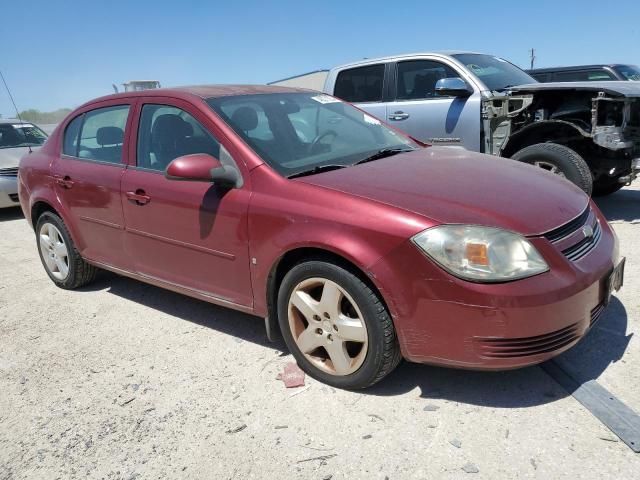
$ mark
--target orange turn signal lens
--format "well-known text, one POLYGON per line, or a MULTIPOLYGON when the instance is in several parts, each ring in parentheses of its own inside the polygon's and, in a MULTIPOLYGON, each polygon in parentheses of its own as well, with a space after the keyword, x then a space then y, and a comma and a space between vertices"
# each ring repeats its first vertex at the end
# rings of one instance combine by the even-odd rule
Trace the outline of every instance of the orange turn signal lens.
POLYGON ((465 256, 469 263, 476 265, 488 266, 489 262, 487 248, 486 244, 480 243, 467 243, 465 250, 465 256))

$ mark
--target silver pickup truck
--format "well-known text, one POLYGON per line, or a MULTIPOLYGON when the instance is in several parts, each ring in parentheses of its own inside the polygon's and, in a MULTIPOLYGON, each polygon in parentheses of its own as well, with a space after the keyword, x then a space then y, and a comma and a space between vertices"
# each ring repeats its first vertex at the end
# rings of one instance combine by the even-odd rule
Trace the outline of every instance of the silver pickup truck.
POLYGON ((640 82, 538 83, 526 73, 506 60, 494 56, 467 52, 424 53, 365 60, 331 69, 326 75, 324 91, 355 104, 371 114, 387 121, 421 141, 436 144, 463 146, 468 149, 510 158, 535 165, 565 177, 590 194, 603 195, 613 193, 636 178, 640 170, 640 82))

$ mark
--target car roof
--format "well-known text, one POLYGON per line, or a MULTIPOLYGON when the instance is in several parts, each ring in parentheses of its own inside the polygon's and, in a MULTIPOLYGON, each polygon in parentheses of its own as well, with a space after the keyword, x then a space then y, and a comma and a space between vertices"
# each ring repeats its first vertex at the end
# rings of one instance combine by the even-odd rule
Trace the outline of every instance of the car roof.
POLYGON ((419 52, 386 56, 374 58, 366 58, 358 61, 352 62, 335 67, 331 70, 338 69, 342 69, 346 67, 350 67, 367 64, 381 62, 388 62, 400 59, 430 55, 441 56, 450 56, 460 54, 475 54, 484 55, 483 53, 479 52, 459 50, 447 50, 443 51, 419 52))
POLYGON ((160 97, 175 97, 180 98, 197 97, 205 99, 229 96, 260 94, 308 92, 308 90, 281 86, 263 85, 248 85, 237 84, 233 85, 205 85, 185 86, 166 88, 150 89, 132 92, 125 92, 103 96, 85 103, 83 106, 103 101, 122 98, 149 97, 159 96, 160 97))
POLYGON ((545 73, 550 72, 572 71, 576 71, 588 69, 611 68, 626 66, 626 64, 591 64, 589 65, 577 65, 571 66, 551 67, 539 68, 527 70, 527 72, 545 73))

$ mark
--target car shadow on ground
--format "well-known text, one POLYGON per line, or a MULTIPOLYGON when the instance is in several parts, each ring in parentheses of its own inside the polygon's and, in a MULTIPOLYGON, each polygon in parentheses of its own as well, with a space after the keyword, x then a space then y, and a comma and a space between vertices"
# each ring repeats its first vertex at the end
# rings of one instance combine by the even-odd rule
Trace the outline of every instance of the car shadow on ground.
POLYGON ((602 211, 608 221, 612 222, 619 221, 629 222, 633 224, 640 223, 640 190, 633 190, 624 188, 613 194, 607 196, 594 198, 595 202, 602 211))
POLYGON ((272 342, 268 341, 265 331, 264 319, 227 308, 222 307, 161 288, 106 271, 100 271, 95 281, 80 290, 85 291, 106 290, 110 293, 169 315, 254 343, 276 350, 287 351, 284 342, 279 338, 272 342))
MULTIPOLYGON (((473 405, 500 408, 519 408, 544 404, 569 395, 538 367, 501 372, 468 371, 403 362, 394 372, 378 384, 361 392, 366 395, 385 396, 395 396, 419 389, 419 395, 425 399, 439 399, 473 405)), ((107 272, 101 272, 95 282, 82 290, 105 290, 120 297, 190 322, 281 352, 283 356, 289 352, 280 337, 273 344, 267 340, 263 320, 257 317, 214 305, 160 288, 107 272)), ((559 357, 557 361, 570 366, 580 365, 579 369, 572 368, 569 373, 581 382, 597 378, 612 363, 622 358, 631 337, 626 335, 627 315, 623 305, 614 296, 611 303, 591 332, 576 346, 559 357)))
POLYGON ((16 220, 24 218, 22 211, 20 207, 12 207, 0 209, 0 222, 16 220))

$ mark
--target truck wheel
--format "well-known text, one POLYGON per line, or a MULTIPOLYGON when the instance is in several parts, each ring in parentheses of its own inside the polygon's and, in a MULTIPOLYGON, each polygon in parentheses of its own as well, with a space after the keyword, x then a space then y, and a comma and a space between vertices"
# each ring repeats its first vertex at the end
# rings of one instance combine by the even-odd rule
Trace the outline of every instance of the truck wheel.
POLYGON ((607 177, 598 180, 594 182, 593 189, 593 196, 604 196, 609 195, 616 192, 622 188, 624 184, 619 182, 617 178, 611 178, 607 177))
POLYGON ((575 184, 589 195, 591 195, 593 187, 593 179, 589 167, 583 158, 573 150, 563 145, 552 143, 541 143, 526 147, 515 153, 511 158, 526 163, 537 166, 565 178, 575 184))

